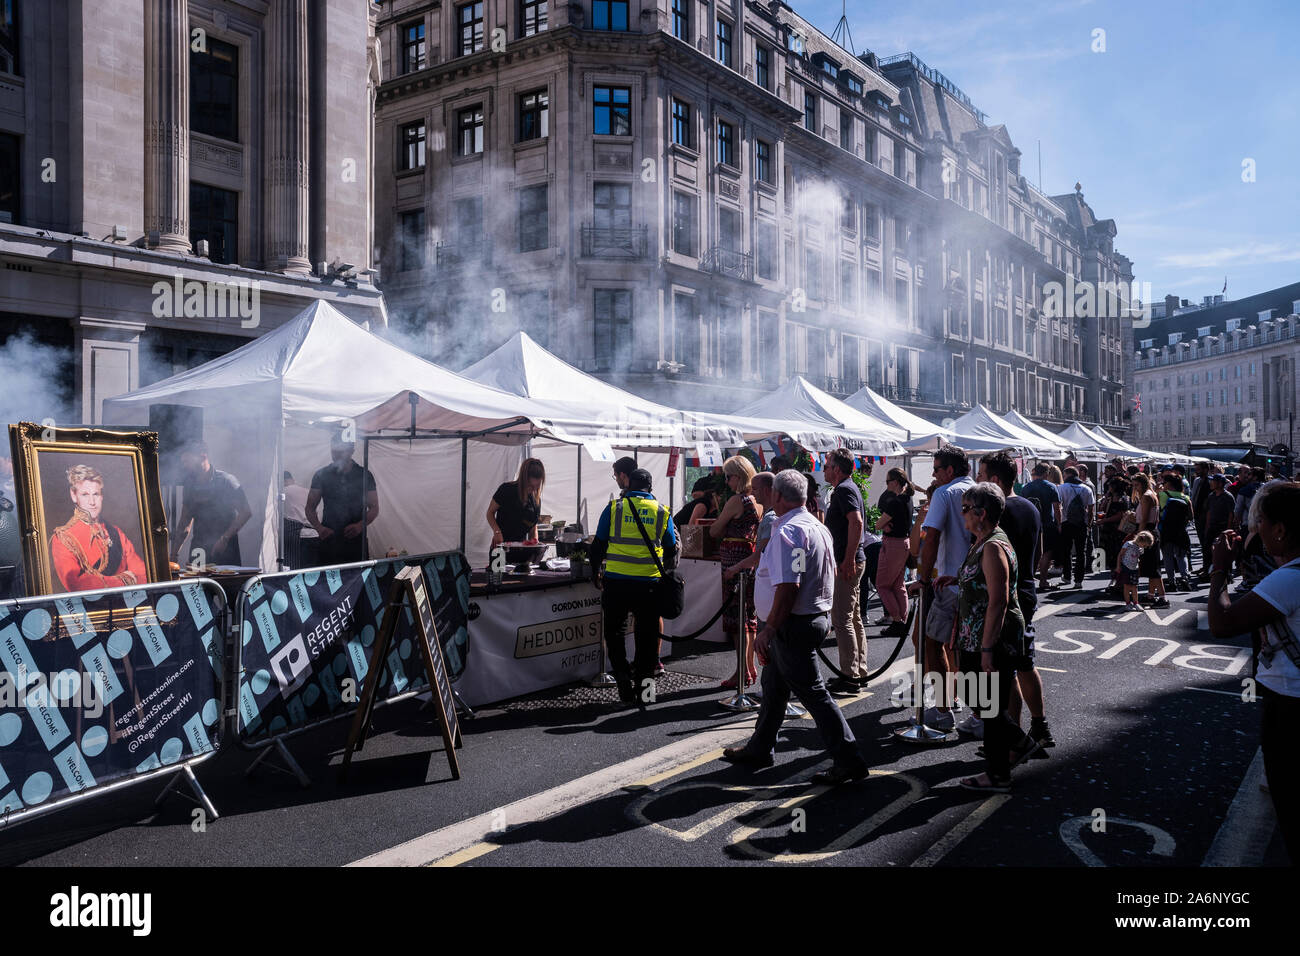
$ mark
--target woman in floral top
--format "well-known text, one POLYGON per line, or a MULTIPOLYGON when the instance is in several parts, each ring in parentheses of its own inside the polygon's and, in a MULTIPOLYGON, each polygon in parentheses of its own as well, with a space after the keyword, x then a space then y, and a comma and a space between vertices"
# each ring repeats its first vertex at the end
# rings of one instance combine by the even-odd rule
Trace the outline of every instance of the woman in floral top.
POLYGON ((980 703, 971 705, 978 712, 993 709, 993 700, 996 696, 996 713, 992 718, 982 713, 987 772, 976 777, 963 778, 960 783, 966 789, 1004 793, 1010 791, 1010 768, 1030 755, 1039 744, 1013 724, 1006 713, 1016 677, 1016 656, 1023 653, 1024 621, 1016 599, 1017 561, 1014 546, 998 525, 1006 501, 999 487, 984 481, 963 493, 962 513, 966 528, 975 540, 955 580, 959 590, 959 610, 956 625, 956 642, 960 655, 959 669, 966 675, 975 675, 978 682, 967 685, 979 688, 980 703))

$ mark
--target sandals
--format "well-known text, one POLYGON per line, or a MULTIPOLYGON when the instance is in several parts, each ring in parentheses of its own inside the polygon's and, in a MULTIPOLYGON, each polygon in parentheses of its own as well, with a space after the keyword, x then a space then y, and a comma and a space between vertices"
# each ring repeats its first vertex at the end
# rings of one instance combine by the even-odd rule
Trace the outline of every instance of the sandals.
POLYGON ((996 778, 987 773, 983 773, 976 777, 960 778, 959 785, 964 789, 982 792, 1009 794, 1011 790, 1011 778, 996 778))

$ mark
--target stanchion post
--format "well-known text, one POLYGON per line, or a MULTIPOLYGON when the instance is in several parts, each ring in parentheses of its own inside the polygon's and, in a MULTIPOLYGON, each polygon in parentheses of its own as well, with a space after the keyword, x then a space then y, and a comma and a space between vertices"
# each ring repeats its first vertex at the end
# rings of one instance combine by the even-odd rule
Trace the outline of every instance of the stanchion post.
POLYGON ((738 623, 736 644, 737 656, 737 686, 735 696, 722 702, 722 706, 729 710, 740 712, 754 711, 760 707, 760 701, 754 697, 745 693, 747 682, 747 672, 745 656, 746 645, 745 626, 746 617, 744 580, 749 571, 742 571, 734 578, 738 589, 737 599, 738 605, 738 623))
POLYGON ((912 743, 931 744, 946 739, 947 734, 927 727, 924 722, 924 646, 925 636, 923 632, 922 623, 925 617, 925 600, 926 590, 923 586, 918 596, 918 605, 914 616, 913 633, 915 644, 913 686, 913 692, 915 703, 914 725, 895 732, 895 738, 912 743))

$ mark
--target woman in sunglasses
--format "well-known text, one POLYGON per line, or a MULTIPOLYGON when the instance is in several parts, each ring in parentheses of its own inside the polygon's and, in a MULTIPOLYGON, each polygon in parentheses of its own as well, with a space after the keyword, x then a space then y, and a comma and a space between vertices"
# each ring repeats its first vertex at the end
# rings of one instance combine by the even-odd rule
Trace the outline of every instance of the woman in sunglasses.
MULTIPOLYGON (((1017 560, 1013 544, 998 526, 1006 501, 999 486, 983 481, 963 493, 961 510, 966 528, 974 540, 955 580, 959 593, 956 635, 960 671, 966 675, 967 695, 979 698, 967 703, 982 717, 987 771, 976 777, 963 778, 959 783, 966 789, 1002 793, 1010 792, 1010 767, 1029 756, 1039 744, 1012 724, 1006 713, 1016 678, 1015 660, 1024 650, 1025 623, 1016 598, 1017 560)), ((955 582, 941 579, 939 585, 955 582)))

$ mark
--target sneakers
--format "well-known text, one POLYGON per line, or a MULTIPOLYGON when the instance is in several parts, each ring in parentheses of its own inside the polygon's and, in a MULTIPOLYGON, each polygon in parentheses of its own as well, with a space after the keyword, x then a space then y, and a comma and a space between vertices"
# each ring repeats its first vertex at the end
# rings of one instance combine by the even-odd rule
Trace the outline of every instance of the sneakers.
POLYGON ((951 732, 955 726, 955 720, 951 711, 941 710, 935 707, 925 709, 923 717, 926 726, 932 729, 945 732, 951 732))
POLYGON ((883 629, 880 635, 882 637, 900 637, 905 636, 908 632, 905 620, 900 622, 893 622, 883 629))
POLYGON ((1072 590, 1082 590, 1084 585, 1082 581, 1076 581, 1071 587, 1072 590))
POLYGON ((1149 604, 1151 608, 1168 608, 1171 606, 1167 598, 1163 596, 1149 604))
POLYGON ((666 668, 662 661, 658 661, 652 673, 653 677, 658 678, 663 676, 666 672, 666 668))
POLYGON ((813 775, 810 782, 817 785, 837 786, 852 781, 858 781, 867 777, 869 773, 869 766, 864 762, 846 765, 836 764, 826 771, 819 772, 813 775))
POLYGON ((964 719, 955 725, 958 733, 978 739, 983 739, 984 731, 983 720, 978 717, 973 711, 964 719))

